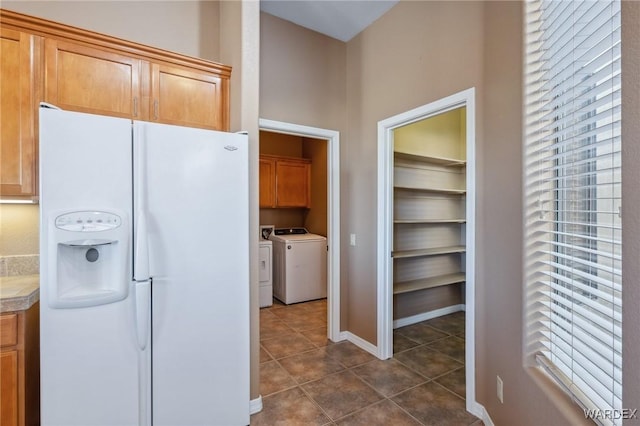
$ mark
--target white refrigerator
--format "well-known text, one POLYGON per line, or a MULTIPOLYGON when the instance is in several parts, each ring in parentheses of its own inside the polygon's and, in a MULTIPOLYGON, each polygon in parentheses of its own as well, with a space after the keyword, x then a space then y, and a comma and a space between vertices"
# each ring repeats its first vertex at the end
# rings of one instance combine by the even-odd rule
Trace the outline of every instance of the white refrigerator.
POLYGON ((71 112, 40 107, 40 231, 41 419, 43 425, 157 425, 249 425, 249 303, 248 136, 71 112))

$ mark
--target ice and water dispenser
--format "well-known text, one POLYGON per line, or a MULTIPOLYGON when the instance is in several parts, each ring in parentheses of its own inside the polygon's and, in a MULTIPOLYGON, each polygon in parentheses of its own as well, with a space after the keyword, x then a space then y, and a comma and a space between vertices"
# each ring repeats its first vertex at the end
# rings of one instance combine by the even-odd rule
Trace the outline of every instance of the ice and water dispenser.
POLYGON ((55 308, 75 308, 99 305, 114 302, 127 297, 129 282, 126 269, 128 256, 129 227, 124 211, 81 211, 59 212, 50 217, 49 230, 50 246, 55 256, 49 257, 49 305, 55 308))

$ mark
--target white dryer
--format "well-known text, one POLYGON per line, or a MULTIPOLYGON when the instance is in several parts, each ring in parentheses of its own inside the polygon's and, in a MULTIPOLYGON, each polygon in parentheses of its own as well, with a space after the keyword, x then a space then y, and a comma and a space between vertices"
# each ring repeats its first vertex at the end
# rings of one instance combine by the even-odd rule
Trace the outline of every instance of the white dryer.
POLYGON ((326 238, 320 235, 311 234, 304 228, 276 228, 269 238, 273 243, 273 296, 286 304, 308 301, 327 297, 327 247, 326 238))
POLYGON ((273 293, 272 288, 272 241, 266 240, 261 240, 259 243, 259 304, 260 308, 267 307, 272 305, 272 297, 273 293))
POLYGON ((269 238, 269 236, 273 231, 275 225, 260 225, 259 250, 259 254, 258 258, 259 262, 259 304, 260 308, 271 306, 273 297, 273 269, 272 242, 269 238))

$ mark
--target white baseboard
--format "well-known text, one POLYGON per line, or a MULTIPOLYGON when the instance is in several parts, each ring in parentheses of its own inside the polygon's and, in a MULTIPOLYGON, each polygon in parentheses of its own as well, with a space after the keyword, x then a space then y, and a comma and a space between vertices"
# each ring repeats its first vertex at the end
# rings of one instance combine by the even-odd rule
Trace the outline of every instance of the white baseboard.
POLYGON ((340 333, 340 340, 347 340, 362 349, 368 352, 377 357, 378 355, 378 348, 374 345, 367 341, 352 333, 348 331, 344 331, 340 333))
POLYGON ((416 315, 399 319, 393 321, 393 327, 394 329, 414 324, 431 319, 438 317, 465 310, 465 304, 458 304, 426 312, 416 315))
POLYGON ((263 408, 262 398, 260 394, 257 399, 250 400, 250 415, 260 412, 263 408))
MULTIPOLYGON (((413 316, 400 319, 393 322, 393 329, 398 328, 449 314, 465 310, 465 304, 459 304, 423 313, 413 316)), ((338 337, 338 341, 347 340, 364 350, 379 358, 378 347, 348 331, 341 331, 338 337)))
POLYGON ((474 415, 482 420, 485 426, 495 426, 485 407, 477 402, 475 401, 467 405, 467 410, 474 415))
POLYGON ((340 331, 336 336, 336 338, 331 340, 332 341, 335 343, 341 342, 342 341, 347 340, 347 334, 351 334, 349 332, 345 331, 340 331))
POLYGON ((485 410, 484 406, 481 406, 483 411, 483 414, 481 418, 482 419, 485 426, 495 426, 495 425, 486 409, 485 410))

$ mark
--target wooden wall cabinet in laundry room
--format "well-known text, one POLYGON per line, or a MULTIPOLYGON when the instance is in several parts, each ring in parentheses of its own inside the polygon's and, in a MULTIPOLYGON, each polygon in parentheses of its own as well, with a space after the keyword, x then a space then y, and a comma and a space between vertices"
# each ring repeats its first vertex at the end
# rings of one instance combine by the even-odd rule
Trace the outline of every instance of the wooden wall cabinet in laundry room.
POLYGON ((37 104, 41 97, 42 83, 40 70, 42 38, 25 32, 4 28, 0 28, 0 144, 0 194, 13 199, 30 199, 36 195, 37 187, 37 133, 36 118, 37 104))
POLYGON ((303 158, 296 158, 260 155, 260 207, 265 208, 310 208, 310 181, 311 161, 303 158))

